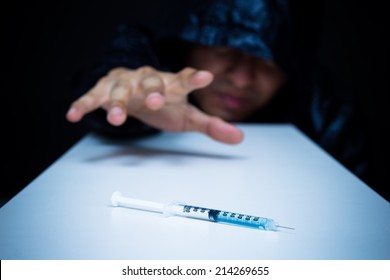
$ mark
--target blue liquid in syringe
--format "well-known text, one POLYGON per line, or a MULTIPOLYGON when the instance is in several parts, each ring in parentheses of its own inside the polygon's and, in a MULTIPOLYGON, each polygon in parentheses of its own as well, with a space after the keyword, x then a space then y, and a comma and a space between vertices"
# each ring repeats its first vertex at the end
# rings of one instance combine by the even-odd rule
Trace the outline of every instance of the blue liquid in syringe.
POLYGON ((216 222, 231 224, 248 227, 255 228, 268 229, 268 223, 270 222, 269 219, 253 216, 224 211, 215 210, 211 210, 209 213, 210 219, 211 219, 216 222))
POLYGON ((219 223, 223 223, 228 224, 264 230, 277 230, 278 226, 274 220, 260 217, 226 211, 205 208, 187 205, 183 205, 183 211, 182 215, 184 216, 201 219, 207 220, 219 223))

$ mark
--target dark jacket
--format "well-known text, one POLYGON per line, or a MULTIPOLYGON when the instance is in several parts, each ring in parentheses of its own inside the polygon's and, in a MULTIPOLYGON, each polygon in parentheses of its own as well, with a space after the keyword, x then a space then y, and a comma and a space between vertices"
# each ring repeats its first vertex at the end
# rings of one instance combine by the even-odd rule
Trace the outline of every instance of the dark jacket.
MULTIPOLYGON (((132 68, 148 65, 167 71, 180 71, 185 65, 185 57, 192 44, 197 43, 214 46, 219 45, 232 47, 252 55, 274 60, 287 73, 288 81, 271 103, 249 118, 247 122, 272 123, 293 123, 308 136, 358 176, 364 177, 366 169, 365 132, 353 96, 348 95, 340 85, 332 79, 326 71, 322 70, 305 57, 298 47, 293 35, 293 27, 290 16, 288 2, 284 0, 221 0, 209 1, 192 1, 191 14, 180 13, 181 16, 166 17, 163 22, 159 22, 155 25, 132 27, 125 25, 119 26, 114 38, 105 46, 94 64, 89 69, 78 94, 82 94, 111 69, 120 66, 132 68)), ((134 137, 156 133, 159 131, 131 118, 121 127, 110 126, 106 121, 105 112, 99 110, 88 115, 85 119, 86 124, 93 130, 106 135, 127 136, 134 137)))

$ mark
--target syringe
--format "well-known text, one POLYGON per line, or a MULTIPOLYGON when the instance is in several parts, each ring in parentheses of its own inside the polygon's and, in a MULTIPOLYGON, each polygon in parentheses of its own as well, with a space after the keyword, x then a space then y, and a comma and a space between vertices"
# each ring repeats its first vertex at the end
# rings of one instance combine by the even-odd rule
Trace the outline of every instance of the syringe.
POLYGON ((293 230, 293 228, 281 226, 275 221, 272 219, 226 211, 218 210, 207 208, 189 205, 183 203, 173 202, 167 204, 148 201, 135 199, 122 196, 120 192, 117 191, 112 194, 111 201, 113 206, 118 206, 161 213, 167 216, 178 216, 192 218, 214 222, 246 227, 256 229, 276 231, 280 228, 290 229, 293 230))

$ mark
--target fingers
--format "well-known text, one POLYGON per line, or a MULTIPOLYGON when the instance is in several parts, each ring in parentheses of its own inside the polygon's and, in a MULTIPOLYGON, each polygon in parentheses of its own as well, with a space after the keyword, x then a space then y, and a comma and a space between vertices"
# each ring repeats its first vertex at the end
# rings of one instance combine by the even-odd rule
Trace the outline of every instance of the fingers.
POLYGON ((208 128, 207 135, 216 140, 223 143, 230 144, 238 144, 243 141, 244 136, 242 131, 240 130, 236 127, 220 119, 221 118, 212 117, 209 123, 208 128))
POLYGON ((165 104, 164 91, 164 85, 163 81, 159 76, 161 73, 150 67, 145 66, 133 71, 125 68, 116 68, 112 70, 104 77, 89 91, 73 103, 67 113, 66 118, 72 122, 77 122, 81 120, 84 115, 101 107, 107 111, 107 121, 111 124, 117 126, 124 123, 129 113, 137 112, 141 108, 146 106, 147 109, 156 110, 161 108, 165 104))
POLYGON ((205 87, 211 83, 213 79, 213 75, 211 72, 203 70, 195 70, 197 69, 187 67, 178 73, 179 80, 179 84, 182 90, 186 93, 193 91, 193 90, 205 87))
MULTIPOLYGON (((124 123, 129 115, 136 117, 145 121, 162 123, 156 120, 161 116, 174 115, 180 119, 186 117, 182 115, 178 117, 178 109, 187 104, 187 94, 194 90, 207 86, 213 81, 213 75, 207 71, 199 71, 193 68, 186 68, 177 73, 162 72, 147 66, 132 70, 124 68, 115 68, 98 82, 91 90, 74 102, 68 111, 66 116, 69 121, 74 122, 80 121, 84 115, 99 108, 104 108, 107 112, 107 121, 113 125, 118 126, 124 123), (150 114, 150 111, 160 111, 155 113, 150 114)), ((201 126, 195 121, 194 127, 189 126, 189 130, 198 130, 206 133, 210 133, 215 137, 221 137, 214 126, 220 122, 212 121, 209 132, 205 126, 201 126)), ((234 142, 238 140, 231 140, 227 139, 222 141, 234 142)), ((167 124, 161 124, 163 128, 167 124)))
POLYGON ((129 70, 121 73, 114 73, 117 82, 115 84, 110 93, 106 108, 108 112, 107 117, 108 122, 117 126, 123 124, 126 120, 128 114, 132 114, 138 111, 144 106, 152 110, 158 110, 163 106, 165 102, 163 94, 164 92, 164 83, 160 77, 160 73, 151 67, 145 66, 133 71, 129 70))
POLYGON ((111 125, 119 126, 125 122, 129 113, 135 113, 138 109, 143 107, 142 102, 149 110, 157 110, 164 106, 165 100, 163 95, 164 89, 164 85, 162 80, 151 67, 144 67, 135 72, 130 72, 131 74, 116 83, 111 90, 106 108, 108 112, 107 115, 107 120, 111 125), (138 80, 138 84, 134 82, 138 80), (137 100, 141 100, 141 102, 137 102, 137 100))
POLYGON ((67 120, 71 122, 77 122, 81 120, 84 115, 100 107, 104 103, 107 98, 107 94, 108 90, 111 86, 110 81, 105 77, 98 81, 98 82, 95 86, 84 95, 72 103, 66 115, 67 120))
POLYGON ((214 78, 212 73, 208 71, 201 70, 196 72, 190 77, 189 84, 191 88, 191 91, 197 89, 202 88, 207 86, 212 82, 213 78, 214 78))
POLYGON ((145 104, 149 109, 153 110, 157 110, 164 106, 165 102, 164 93, 164 83, 161 77, 157 75, 151 75, 141 80, 141 89, 142 91, 145 95, 145 104))
POLYGON ((129 81, 124 80, 120 80, 115 83, 110 92, 108 100, 105 105, 107 112, 107 121, 114 126, 118 126, 122 124, 126 121, 127 117, 127 105, 131 97, 132 91, 132 86, 129 81))
POLYGON ((184 130, 187 131, 197 131, 202 133, 208 136, 217 141, 228 144, 237 144, 242 142, 244 136, 241 130, 229 123, 217 117, 209 116, 201 111, 194 107, 191 107, 188 114, 188 120, 186 123, 184 130))

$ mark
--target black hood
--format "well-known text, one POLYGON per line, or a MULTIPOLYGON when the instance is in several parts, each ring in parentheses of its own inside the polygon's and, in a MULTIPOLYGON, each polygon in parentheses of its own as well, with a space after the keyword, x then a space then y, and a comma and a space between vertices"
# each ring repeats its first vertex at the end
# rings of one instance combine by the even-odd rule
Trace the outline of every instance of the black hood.
POLYGON ((180 27, 179 38, 188 42, 214 46, 227 46, 244 52, 248 54, 268 60, 273 60, 287 72, 290 72, 292 66, 290 53, 296 51, 291 49, 294 45, 291 35, 289 11, 287 1, 283 0, 216 0, 214 1, 198 1, 198 5, 194 5, 194 9, 180 27))
POLYGON ((216 46, 228 46, 240 50, 249 54, 269 60, 275 60, 275 56, 280 48, 281 40, 280 36, 288 25, 286 21, 288 21, 287 6, 285 1, 265 0, 217 0, 215 1, 207 1, 198 5, 196 10, 188 17, 188 21, 183 23, 180 34, 181 39, 191 42, 207 45, 216 46))

